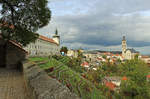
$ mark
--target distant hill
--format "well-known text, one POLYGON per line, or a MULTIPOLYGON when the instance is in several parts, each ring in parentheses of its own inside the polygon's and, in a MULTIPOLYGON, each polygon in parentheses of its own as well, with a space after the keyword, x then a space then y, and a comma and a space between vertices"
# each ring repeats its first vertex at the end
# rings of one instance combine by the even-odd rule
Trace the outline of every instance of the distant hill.
POLYGON ((121 51, 108 51, 96 50, 92 50, 90 51, 85 51, 89 53, 93 53, 93 54, 98 52, 102 53, 109 52, 115 54, 121 54, 123 52, 121 51))

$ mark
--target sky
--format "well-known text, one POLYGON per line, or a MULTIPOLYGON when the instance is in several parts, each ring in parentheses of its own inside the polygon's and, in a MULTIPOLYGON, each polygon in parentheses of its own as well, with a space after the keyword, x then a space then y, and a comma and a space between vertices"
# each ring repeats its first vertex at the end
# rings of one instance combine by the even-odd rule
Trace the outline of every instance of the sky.
POLYGON ((52 12, 52 17, 50 22, 47 26, 43 28, 38 31, 39 33, 48 37, 52 37, 52 34, 53 36, 57 27, 59 34, 61 37, 61 46, 66 46, 71 49, 75 49, 80 48, 91 50, 95 49, 111 51, 114 50, 114 51, 118 50, 121 51, 121 46, 122 36, 126 36, 127 44, 128 48, 133 48, 143 54, 150 54, 150 8, 149 3, 150 5, 150 0, 49 0, 48 6, 52 12))

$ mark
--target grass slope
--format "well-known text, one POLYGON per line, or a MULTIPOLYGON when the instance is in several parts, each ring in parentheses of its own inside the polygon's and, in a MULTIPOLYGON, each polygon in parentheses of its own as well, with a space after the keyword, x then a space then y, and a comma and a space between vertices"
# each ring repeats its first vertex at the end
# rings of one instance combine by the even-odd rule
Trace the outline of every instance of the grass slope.
POLYGON ((105 98, 102 94, 100 90, 97 89, 92 83, 85 79, 78 73, 74 71, 64 64, 63 63, 64 60, 61 60, 61 62, 56 60, 57 59, 50 58, 52 59, 45 58, 39 57, 41 58, 30 58, 29 60, 37 63, 40 68, 45 69, 43 70, 47 71, 48 75, 56 79, 62 83, 63 84, 67 86, 71 91, 75 93, 83 99, 105 99, 105 98), (42 61, 46 61, 46 63, 39 64, 40 62, 44 62, 42 61))

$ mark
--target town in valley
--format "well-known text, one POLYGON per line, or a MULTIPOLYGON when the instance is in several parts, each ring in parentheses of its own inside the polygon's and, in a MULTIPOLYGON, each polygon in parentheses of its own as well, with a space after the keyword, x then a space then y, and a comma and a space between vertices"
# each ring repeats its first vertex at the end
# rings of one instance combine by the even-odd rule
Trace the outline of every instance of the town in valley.
POLYGON ((86 2, 83 0, 0 0, 0 99, 150 99, 150 20, 150 0, 86 0, 86 2))

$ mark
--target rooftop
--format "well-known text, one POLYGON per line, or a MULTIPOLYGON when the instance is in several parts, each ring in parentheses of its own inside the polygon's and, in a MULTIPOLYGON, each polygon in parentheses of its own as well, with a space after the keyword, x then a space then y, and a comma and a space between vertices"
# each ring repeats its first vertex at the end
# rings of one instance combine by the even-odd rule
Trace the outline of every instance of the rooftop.
POLYGON ((133 49, 128 49, 125 51, 129 50, 133 53, 139 53, 139 52, 132 48, 133 49))
POLYGON ((39 38, 45 41, 47 41, 51 43, 57 44, 58 45, 54 40, 44 36, 40 35, 39 38))

